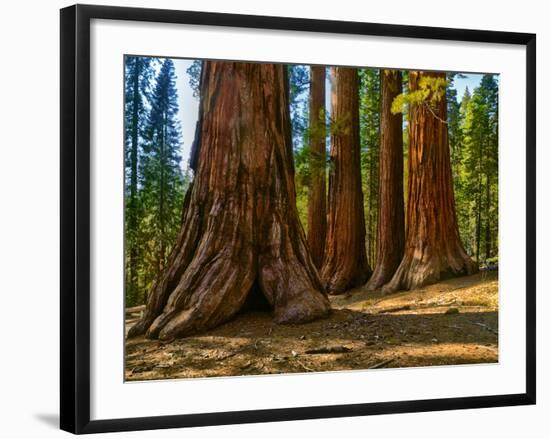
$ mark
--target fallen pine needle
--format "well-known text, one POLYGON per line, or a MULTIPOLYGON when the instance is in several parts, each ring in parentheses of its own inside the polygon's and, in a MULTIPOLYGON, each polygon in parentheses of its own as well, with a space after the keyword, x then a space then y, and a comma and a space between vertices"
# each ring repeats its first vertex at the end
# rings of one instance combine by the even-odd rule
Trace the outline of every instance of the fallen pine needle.
POLYGON ((394 361, 395 359, 393 358, 389 358, 391 359, 388 359, 373 365, 368 368, 369 369, 376 369, 381 368, 394 361))
POLYGON ((295 359, 298 364, 307 371, 314 372, 315 370, 311 368, 310 368, 302 363, 300 360, 296 359, 295 359))

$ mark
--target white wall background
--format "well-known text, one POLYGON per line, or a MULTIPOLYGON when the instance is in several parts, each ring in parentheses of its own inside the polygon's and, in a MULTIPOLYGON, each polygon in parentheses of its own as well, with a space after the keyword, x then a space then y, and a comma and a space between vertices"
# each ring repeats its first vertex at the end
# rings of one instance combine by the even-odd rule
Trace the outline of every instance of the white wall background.
MULTIPOLYGON (((29 0, 4 4, 0 16, 0 43, 2 50, 0 73, 0 274, 0 420, 0 432, 3 437, 59 437, 66 434, 58 430, 58 375, 59 195, 59 133, 58 105, 59 101, 59 28, 58 9, 71 2, 29 0)), ((550 219, 548 200, 550 177, 544 166, 550 159, 550 152, 542 147, 548 140, 544 121, 550 116, 542 103, 550 101, 550 89, 543 80, 549 73, 550 30, 547 21, 550 12, 542 1, 528 0, 518 2, 463 0, 459 2, 394 0, 390 2, 360 2, 356 0, 312 1, 279 0, 267 3, 252 0, 148 1, 105 0, 98 2, 89 3, 316 18, 528 32, 535 32, 538 36, 538 222, 538 351, 538 406, 506 408, 263 424, 103 435, 107 437, 137 437, 166 438, 173 437, 208 438, 229 437, 252 438, 260 435, 265 438, 312 436, 317 438, 352 437, 414 438, 515 437, 526 436, 542 439, 550 429, 544 415, 550 412, 550 382, 543 372, 548 368, 548 323, 543 317, 549 310, 545 292, 550 288, 550 279, 542 277, 550 263, 550 255, 543 250, 550 247, 550 233, 545 225, 550 219)))

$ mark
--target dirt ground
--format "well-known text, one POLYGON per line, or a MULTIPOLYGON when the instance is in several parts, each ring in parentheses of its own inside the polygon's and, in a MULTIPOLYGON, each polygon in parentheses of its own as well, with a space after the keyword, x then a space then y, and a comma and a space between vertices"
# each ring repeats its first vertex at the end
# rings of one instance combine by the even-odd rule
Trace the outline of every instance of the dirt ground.
POLYGON ((269 312, 248 312, 240 314, 232 321, 206 333, 165 343, 141 337, 127 340, 125 379, 131 381, 142 380, 266 374, 380 368, 386 368, 498 362, 498 272, 483 272, 472 276, 453 279, 421 289, 384 296, 377 292, 364 292, 359 289, 342 296, 331 297, 333 310, 329 318, 302 325, 275 325, 269 312))

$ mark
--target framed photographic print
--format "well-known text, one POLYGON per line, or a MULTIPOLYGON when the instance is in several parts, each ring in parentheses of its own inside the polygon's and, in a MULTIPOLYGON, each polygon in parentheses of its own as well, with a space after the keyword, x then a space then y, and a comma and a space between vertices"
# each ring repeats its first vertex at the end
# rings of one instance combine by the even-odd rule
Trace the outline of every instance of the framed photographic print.
POLYGON ((535 34, 179 11, 78 5, 61 10, 61 429, 84 433, 535 404, 535 34))

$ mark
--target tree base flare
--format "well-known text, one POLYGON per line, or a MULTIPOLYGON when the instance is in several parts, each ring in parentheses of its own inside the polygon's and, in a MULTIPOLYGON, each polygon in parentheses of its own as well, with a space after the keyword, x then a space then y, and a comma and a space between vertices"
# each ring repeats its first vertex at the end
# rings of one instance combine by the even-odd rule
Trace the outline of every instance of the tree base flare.
POLYGON ((195 179, 185 198, 181 231, 166 268, 151 291, 143 318, 129 332, 129 338, 145 333, 147 337, 166 340, 206 331, 230 320, 241 310, 250 292, 258 288, 273 309, 275 321, 279 323, 304 323, 329 314, 330 305, 307 247, 305 235, 299 220, 296 206, 289 117, 288 112, 286 67, 282 65, 221 62, 205 62, 202 69, 200 119, 191 157, 191 166, 195 172, 195 179))
POLYGON ((409 255, 405 256, 390 282, 382 287, 383 294, 390 294, 400 290, 408 290, 420 288, 429 285, 451 278, 465 276, 474 274, 478 272, 478 267, 461 248, 457 248, 457 254, 451 258, 429 258, 426 262, 422 258, 416 259, 409 255))
MULTIPOLYGON (((407 220, 407 228, 404 255, 392 279, 383 288, 383 293, 390 293, 403 289, 408 290, 435 283, 445 278, 473 274, 479 269, 465 251, 460 238, 457 224, 449 150, 447 119, 446 94, 436 99, 431 95, 428 103, 411 105, 409 111, 409 123, 408 134, 409 138, 407 220)), ((427 78, 445 80, 445 73, 409 71, 409 89, 413 92, 419 89, 421 82, 427 78)))

